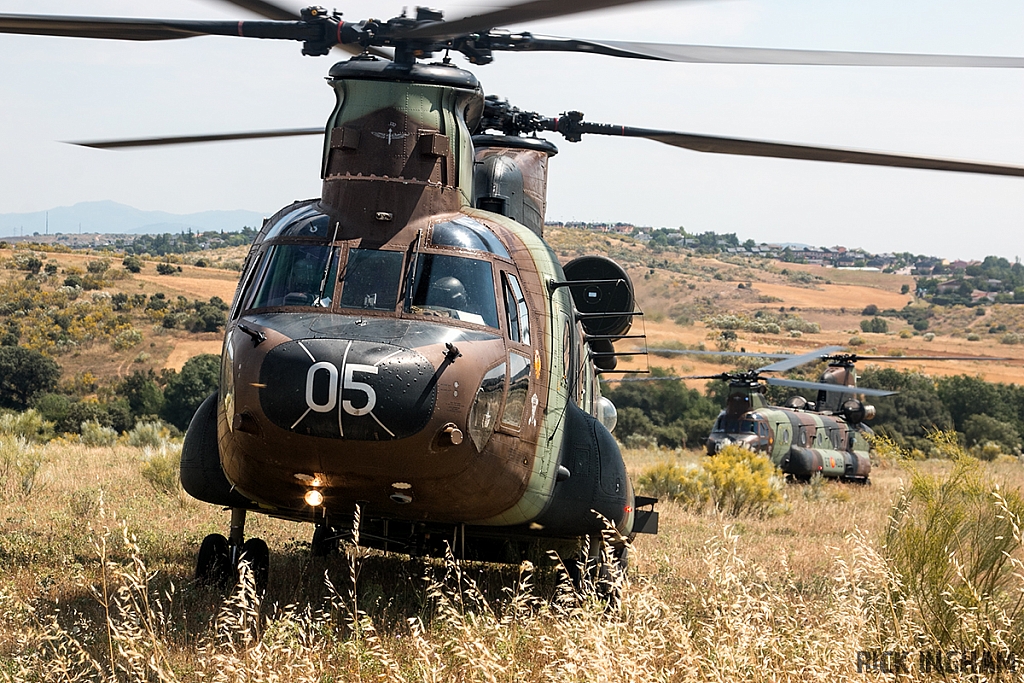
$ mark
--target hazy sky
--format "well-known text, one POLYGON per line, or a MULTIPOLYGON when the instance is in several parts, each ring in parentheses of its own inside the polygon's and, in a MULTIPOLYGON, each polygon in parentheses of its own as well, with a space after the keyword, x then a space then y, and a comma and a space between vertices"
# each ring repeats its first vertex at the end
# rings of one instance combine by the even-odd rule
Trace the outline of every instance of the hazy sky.
MULTIPOLYGON (((336 57, 303 58, 296 43, 211 37, 152 43, 0 35, 0 213, 34 211, 91 200, 111 199, 142 209, 190 212, 212 209, 248 209, 270 213, 291 200, 319 195, 320 139, 308 138, 182 146, 177 148, 113 152, 72 147, 58 141, 323 125, 334 98, 323 79, 336 57)), ((507 97, 520 107, 554 115, 569 109, 583 110, 589 120, 663 129, 1009 163, 1024 166, 1024 69, 902 69, 672 64, 591 56, 497 53, 494 65, 474 69, 487 91, 507 97)), ((744 239, 852 246, 954 257, 1024 256, 1024 179, 699 154, 645 141, 594 137, 577 144, 555 140, 561 151, 552 164, 548 216, 556 220, 602 220, 737 233, 744 239)), ((540 34, 600 39, 792 48, 1024 56, 1024 3, 1011 0, 721 0, 685 3, 668 0, 519 27, 540 34)), ((0 0, 0 12, 194 18, 256 18, 217 0, 0 0)), ((397 15, 402 3, 358 0, 339 7, 350 20, 397 15)), ((443 4, 450 18, 499 2, 443 4)))

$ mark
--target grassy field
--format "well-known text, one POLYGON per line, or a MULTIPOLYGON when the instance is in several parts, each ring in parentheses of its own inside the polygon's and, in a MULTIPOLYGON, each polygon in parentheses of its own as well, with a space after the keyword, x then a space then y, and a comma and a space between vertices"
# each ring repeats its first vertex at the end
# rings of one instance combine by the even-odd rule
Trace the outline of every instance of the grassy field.
MULTIPOLYGON (((310 527, 251 515, 247 532, 267 540, 271 548, 271 585, 261 605, 244 589, 229 596, 191 581, 195 552, 204 534, 227 531, 227 514, 174 491, 158 491, 143 474, 146 465, 174 455, 176 446, 92 448, 59 442, 18 451, 7 441, 0 522, 0 680, 236 681, 463 680, 495 681, 878 680, 879 672, 857 672, 857 651, 923 648, 927 637, 913 610, 893 597, 900 586, 878 552, 891 505, 911 479, 906 466, 884 463, 873 472, 871 486, 825 484, 785 487, 788 513, 762 519, 693 514, 674 504, 661 503, 661 534, 639 537, 631 553, 632 567, 618 608, 610 608, 591 594, 574 598, 554 571, 415 560, 356 550, 327 560, 309 556, 310 527)), ((660 461, 695 462, 699 454, 633 450, 625 455, 634 473, 660 461)), ((1014 489, 1024 483, 1024 467, 1008 461, 986 465, 988 476, 1014 489)), ((947 472, 949 461, 916 464, 924 472, 947 472)))

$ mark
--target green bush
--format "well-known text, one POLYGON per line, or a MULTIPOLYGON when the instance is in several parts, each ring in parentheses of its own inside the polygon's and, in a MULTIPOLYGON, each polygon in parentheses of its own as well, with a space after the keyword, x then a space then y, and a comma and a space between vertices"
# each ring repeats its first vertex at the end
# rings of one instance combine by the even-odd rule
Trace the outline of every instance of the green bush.
POLYGON ((131 446, 143 448, 147 447, 152 448, 158 448, 162 446, 170 436, 170 432, 166 425, 159 421, 151 422, 138 422, 133 429, 127 433, 127 443, 131 446))
POLYGON ((0 437, 0 493, 5 494, 11 488, 22 497, 26 497, 40 489, 42 483, 39 475, 45 460, 39 448, 22 438, 7 435, 0 437))
POLYGON ((888 333, 888 325, 887 321, 879 317, 875 317, 869 320, 862 320, 860 323, 861 330, 866 333, 888 333))
POLYGON ((112 446, 116 443, 118 435, 117 431, 110 427, 105 426, 95 420, 91 420, 81 423, 80 428, 81 441, 83 445, 94 447, 108 447, 112 446))
POLYGON ((0 434, 12 436, 31 442, 45 443, 54 437, 54 423, 45 420, 41 414, 32 408, 21 413, 8 412, 0 415, 0 434))
POLYGON ((169 494, 177 492, 180 487, 180 451, 173 449, 162 449, 151 454, 144 463, 141 472, 142 476, 146 479, 155 490, 161 493, 169 494))
POLYGON ((128 255, 123 259, 122 264, 125 269, 133 273, 140 273, 143 267, 143 261, 138 256, 132 255, 128 255))
POLYGON ((637 488, 641 493, 676 502, 693 511, 700 512, 711 509, 729 516, 771 516, 785 511, 785 498, 783 494, 783 477, 767 457, 736 445, 728 445, 715 456, 704 458, 699 466, 681 466, 670 463, 662 463, 645 470, 637 480, 637 488))
POLYGON ((678 503, 690 509, 703 510, 710 500, 710 493, 706 474, 701 467, 692 465, 683 466, 667 462, 663 462, 646 469, 637 480, 637 488, 642 493, 659 499, 678 503))
POLYGON ((911 486, 892 507, 882 552, 900 577, 905 597, 912 600, 922 614, 928 632, 943 646, 970 648, 979 636, 989 642, 992 634, 998 631, 1011 651, 1018 650, 1024 642, 1024 604, 1020 599, 1024 579, 1017 569, 1021 546, 1020 516, 1024 513, 1024 503, 1018 491, 1003 491, 988 479, 978 460, 967 455, 957 444, 955 433, 939 432, 932 434, 937 446, 950 452, 955 462, 946 475, 928 476, 912 468, 911 486))

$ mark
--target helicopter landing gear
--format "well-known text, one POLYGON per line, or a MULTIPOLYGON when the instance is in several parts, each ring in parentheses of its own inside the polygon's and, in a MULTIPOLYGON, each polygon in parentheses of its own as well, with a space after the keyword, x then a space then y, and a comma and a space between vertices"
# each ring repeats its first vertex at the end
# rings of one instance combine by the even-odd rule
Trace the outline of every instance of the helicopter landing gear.
POLYGON ((585 542, 576 559, 564 565, 569 577, 578 595, 593 594, 612 605, 617 604, 621 596, 622 587, 628 567, 628 544, 624 542, 612 542, 605 538, 603 534, 593 534, 585 542))
POLYGON ((195 581, 209 585, 224 588, 239 580, 241 562, 248 563, 256 593, 261 596, 265 593, 269 579, 269 548, 262 539, 254 538, 243 542, 246 512, 245 508, 232 508, 230 535, 228 539, 220 534, 210 534, 204 538, 198 554, 195 575, 195 581))
POLYGON ((315 528, 311 542, 311 554, 315 557, 325 557, 337 553, 339 549, 339 537, 337 532, 334 528, 327 524, 317 524, 315 528))

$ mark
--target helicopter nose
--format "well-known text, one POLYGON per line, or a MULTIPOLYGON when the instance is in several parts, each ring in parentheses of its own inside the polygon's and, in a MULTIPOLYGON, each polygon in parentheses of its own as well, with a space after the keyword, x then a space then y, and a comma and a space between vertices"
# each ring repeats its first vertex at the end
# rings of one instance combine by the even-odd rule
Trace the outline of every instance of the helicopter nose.
POLYGON ((305 435, 361 441, 384 441, 404 438, 419 432, 433 415, 436 398, 435 367, 416 350, 379 342, 337 339, 306 339, 283 342, 268 353, 260 366, 259 398, 263 412, 274 424, 289 431, 305 435))

